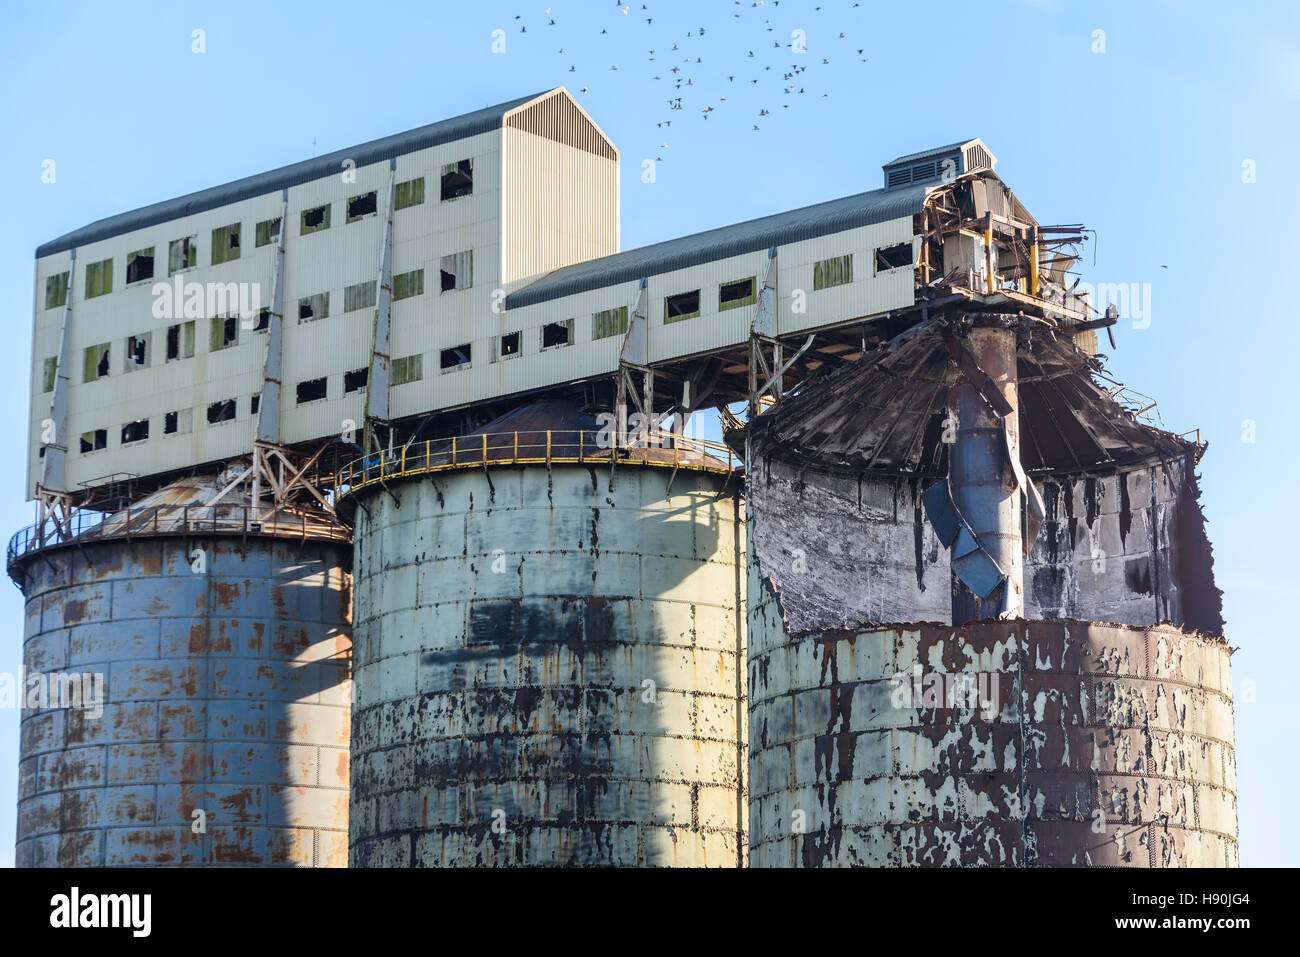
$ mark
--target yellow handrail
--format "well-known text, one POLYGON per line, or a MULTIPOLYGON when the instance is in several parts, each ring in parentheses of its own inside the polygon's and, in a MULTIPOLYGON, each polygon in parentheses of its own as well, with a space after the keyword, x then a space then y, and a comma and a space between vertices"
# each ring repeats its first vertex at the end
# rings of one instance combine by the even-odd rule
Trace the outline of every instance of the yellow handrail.
MULTIPOLYGON (((479 458, 460 456, 459 437, 425 441, 423 457, 407 455, 405 447, 397 460, 390 455, 362 456, 343 465, 339 473, 340 498, 378 481, 404 475, 415 475, 480 465, 503 466, 544 462, 610 464, 617 450, 597 441, 588 446, 584 430, 546 430, 545 454, 540 456, 539 430, 534 432, 514 432, 480 434, 479 458)), ((620 461, 635 465, 688 469, 730 475, 738 466, 738 460, 729 447, 717 442, 689 438, 669 432, 656 431, 638 434, 633 442, 620 443, 620 461), (668 455, 664 442, 672 442, 672 454, 668 455)))

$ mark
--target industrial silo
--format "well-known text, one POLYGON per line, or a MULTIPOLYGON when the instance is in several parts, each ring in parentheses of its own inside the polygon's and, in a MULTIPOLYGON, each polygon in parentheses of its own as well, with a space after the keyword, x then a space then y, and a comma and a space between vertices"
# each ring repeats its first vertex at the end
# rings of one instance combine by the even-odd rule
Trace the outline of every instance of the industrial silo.
POLYGON ((252 506, 248 495, 232 489, 210 506, 227 484, 208 476, 181 479, 90 526, 20 532, 10 545, 7 568, 27 599, 23 659, 29 695, 21 718, 17 866, 234 865, 346 866, 349 711, 350 549, 347 530, 320 513, 252 506))
POLYGON ((348 475, 339 511, 354 514, 356 599, 350 857, 351 866, 743 866, 745 853, 743 658, 743 518, 727 451, 695 445, 622 451, 615 460, 591 417, 557 399, 515 411, 466 436, 409 445, 348 475))
POLYGON ((1237 865, 1237 826, 1231 662, 1194 473, 1204 446, 1141 423, 1093 376, 1097 367, 1074 346, 1066 328, 967 313, 931 320, 778 405, 751 423, 749 641, 750 866, 1082 866, 1169 867, 1237 865), (1010 521, 995 523, 996 508, 972 505, 971 488, 1011 500, 1010 521), (1005 336, 1006 361, 996 362, 968 330, 1005 336), (1006 559, 984 528, 1012 538, 1016 563, 1006 559), (972 433, 985 442, 973 467, 961 446, 972 433), (1014 586, 1023 553, 1023 592, 1014 586))

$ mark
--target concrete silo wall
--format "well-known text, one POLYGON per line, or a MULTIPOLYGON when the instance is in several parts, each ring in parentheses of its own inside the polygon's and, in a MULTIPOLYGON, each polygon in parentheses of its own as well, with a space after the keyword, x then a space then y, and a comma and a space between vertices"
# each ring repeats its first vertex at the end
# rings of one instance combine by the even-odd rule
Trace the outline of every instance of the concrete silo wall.
POLYGON ((29 674, 69 673, 103 676, 102 716, 81 708, 24 710, 21 725, 17 860, 18 866, 173 865, 346 865, 349 705, 350 597, 348 544, 198 537, 107 541, 49 549, 26 556, 20 570, 27 604, 23 662, 29 674), (195 565, 194 549, 202 549, 202 565, 195 565))
POLYGON ((1230 654, 1226 645, 1167 625, 1143 628, 1076 621, 988 621, 959 629, 923 623, 788 635, 770 595, 752 621, 749 636, 751 866, 1236 866, 1237 839, 1230 654))
POLYGON ((738 866, 745 854, 743 655, 743 517, 731 492, 719 497, 722 478, 681 469, 670 482, 671 470, 619 466, 612 481, 607 467, 557 466, 451 472, 368 491, 358 505, 355 536, 356 629, 351 836, 352 866, 669 865, 738 866))

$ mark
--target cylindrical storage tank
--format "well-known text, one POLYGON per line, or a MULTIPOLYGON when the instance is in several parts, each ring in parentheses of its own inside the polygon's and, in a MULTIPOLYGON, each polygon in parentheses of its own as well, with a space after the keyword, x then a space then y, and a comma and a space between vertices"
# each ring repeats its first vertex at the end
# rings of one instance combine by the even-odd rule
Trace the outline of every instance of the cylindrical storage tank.
POLYGON ((38 688, 44 699, 29 699, 21 717, 17 866, 242 865, 346 866, 348 751, 350 700, 350 546, 347 529, 320 516, 309 521, 282 511, 259 516, 231 493, 216 508, 200 506, 223 487, 210 478, 180 480, 72 538, 43 545, 23 536, 11 545, 9 569, 27 600, 23 655, 28 697, 38 688))
POLYGON ((532 411, 485 426, 482 435, 460 437, 453 457, 449 441, 411 447, 385 480, 354 488, 347 498, 355 508, 355 685, 350 856, 351 866, 743 866, 745 856, 743 654, 743 516, 727 462, 670 449, 637 453, 610 469, 608 449, 596 447, 596 431, 536 430, 515 432, 523 423, 572 424, 573 418, 532 411))
POLYGON ((787 634, 769 588, 759 614, 751 616, 749 674, 751 741, 750 861, 754 867, 825 866, 1236 866, 1237 838, 1230 651, 1225 643, 1168 624, 1146 627, 1065 620, 982 621, 957 629, 935 623, 787 634))

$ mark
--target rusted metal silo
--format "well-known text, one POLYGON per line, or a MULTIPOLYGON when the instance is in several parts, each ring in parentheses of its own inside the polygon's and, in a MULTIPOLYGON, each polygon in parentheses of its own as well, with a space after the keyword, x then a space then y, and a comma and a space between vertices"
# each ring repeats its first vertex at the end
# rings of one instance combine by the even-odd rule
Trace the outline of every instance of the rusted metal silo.
POLYGON ((1137 420, 1094 376, 1095 369, 1064 329, 968 315, 927 321, 884 348, 785 401, 751 423, 747 511, 752 525, 748 617, 749 731, 751 866, 1236 866, 1237 824, 1231 667, 1194 469, 1205 447, 1137 420), (973 323, 1005 340, 1003 350, 980 348, 989 338, 964 332, 973 323))
POLYGON ((88 527, 21 532, 10 545, 7 568, 27 599, 23 660, 29 685, 47 694, 29 701, 21 720, 17 866, 246 865, 346 866, 349 709, 350 553, 347 529, 320 516, 251 506, 251 499, 230 492, 216 505, 205 505, 224 487, 211 477, 181 479, 88 527), (79 698, 59 697, 58 688, 76 688, 79 698))
POLYGON ((565 402, 555 401, 508 414, 472 435, 410 446, 387 462, 349 473, 342 509, 355 511, 356 646, 350 858, 352 866, 743 865, 745 855, 743 653, 743 522, 727 449, 695 445, 626 451, 614 465, 591 421, 565 402))

